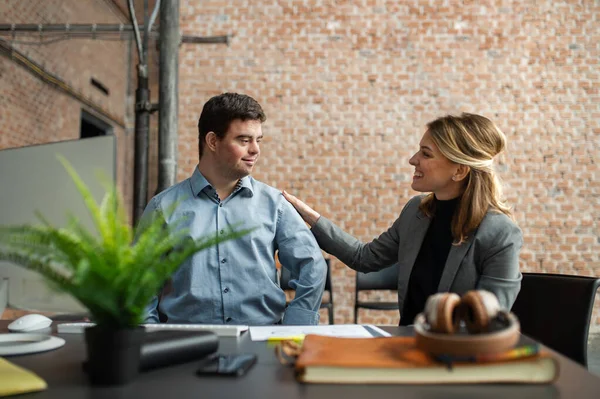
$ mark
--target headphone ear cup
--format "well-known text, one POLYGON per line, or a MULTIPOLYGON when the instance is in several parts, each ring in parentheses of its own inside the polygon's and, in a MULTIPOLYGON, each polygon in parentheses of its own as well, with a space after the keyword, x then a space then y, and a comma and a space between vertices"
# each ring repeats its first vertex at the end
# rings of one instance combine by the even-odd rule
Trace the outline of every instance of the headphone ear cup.
POLYGON ((469 291, 463 295, 460 307, 460 317, 465 323, 468 331, 475 334, 487 331, 489 327, 491 320, 496 317, 500 309, 499 303, 495 295, 490 292, 482 290, 472 290, 474 291, 469 291))
POLYGON ((456 311, 461 302, 460 297, 454 293, 439 293, 431 296, 427 299, 424 314, 432 332, 444 333, 451 334, 455 332, 458 328, 460 320, 456 311))

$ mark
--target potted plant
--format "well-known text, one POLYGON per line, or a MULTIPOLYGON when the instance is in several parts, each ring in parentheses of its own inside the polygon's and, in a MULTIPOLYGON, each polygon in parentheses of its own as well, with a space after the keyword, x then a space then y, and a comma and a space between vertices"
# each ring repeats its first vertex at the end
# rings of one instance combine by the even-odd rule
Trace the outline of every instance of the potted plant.
POLYGON ((121 384, 129 381, 138 373, 140 350, 145 328, 139 326, 145 314, 145 310, 151 299, 183 261, 193 254, 223 241, 240 237, 251 230, 230 230, 224 234, 192 240, 185 230, 173 226, 168 229, 160 219, 134 229, 130 226, 123 203, 115 185, 105 180, 106 193, 100 205, 95 201, 88 188, 65 158, 58 157, 75 183, 92 217, 96 234, 86 230, 76 218, 71 215, 67 227, 62 228, 54 227, 38 214, 41 224, 0 227, 0 260, 9 261, 41 274, 52 286, 71 295, 88 309, 95 326, 85 330, 88 359, 86 366, 91 382, 95 384, 121 384))

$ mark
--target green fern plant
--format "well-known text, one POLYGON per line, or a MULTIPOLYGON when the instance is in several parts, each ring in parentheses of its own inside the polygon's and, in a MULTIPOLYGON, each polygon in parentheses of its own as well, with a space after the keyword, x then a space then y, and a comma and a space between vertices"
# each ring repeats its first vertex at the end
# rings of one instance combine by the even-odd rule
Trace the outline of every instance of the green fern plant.
POLYGON ((117 328, 135 326, 142 322, 146 308, 152 298, 182 262, 195 253, 227 240, 238 238, 248 233, 251 229, 234 230, 230 229, 223 235, 214 235, 192 240, 184 229, 179 229, 177 225, 167 228, 161 220, 155 220, 135 230, 130 226, 122 200, 115 185, 103 180, 106 192, 101 205, 97 203, 86 185, 65 158, 59 156, 60 161, 71 176, 91 215, 97 234, 90 232, 75 218, 71 215, 68 225, 63 228, 54 227, 40 215, 41 224, 0 227, 0 260, 9 261, 41 274, 54 287, 71 295, 88 309, 94 321, 99 325, 117 328))

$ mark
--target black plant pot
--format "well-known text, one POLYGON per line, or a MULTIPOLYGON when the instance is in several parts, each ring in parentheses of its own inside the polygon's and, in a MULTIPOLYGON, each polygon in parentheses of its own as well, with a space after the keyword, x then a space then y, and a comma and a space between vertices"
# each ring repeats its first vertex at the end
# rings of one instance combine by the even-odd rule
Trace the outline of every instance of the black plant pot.
POLYGON ((88 360, 85 366, 91 383, 95 385, 121 385, 131 381, 137 376, 140 366, 140 356, 141 346, 145 333, 144 327, 116 328, 99 325, 85 329, 85 336, 88 360))

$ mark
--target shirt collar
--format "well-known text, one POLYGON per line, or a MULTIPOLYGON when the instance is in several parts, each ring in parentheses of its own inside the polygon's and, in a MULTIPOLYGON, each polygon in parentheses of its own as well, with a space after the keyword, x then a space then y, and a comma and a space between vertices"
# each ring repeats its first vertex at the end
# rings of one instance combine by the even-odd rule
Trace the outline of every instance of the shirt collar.
POLYGON ((239 188, 239 190, 242 190, 242 193, 250 197, 252 197, 254 193, 253 191, 252 182, 252 178, 249 176, 247 176, 243 178, 238 182, 239 188))
MULTIPOLYGON (((202 174, 196 166, 192 175, 190 178, 191 186, 194 196, 197 196, 204 190, 208 187, 212 187, 208 181, 202 174)), ((234 192, 242 190, 241 194, 245 194, 250 197, 254 195, 252 184, 252 180, 250 176, 246 176, 239 181, 234 192)))

